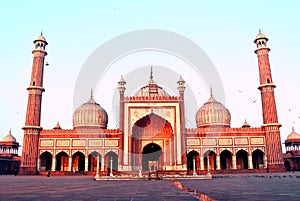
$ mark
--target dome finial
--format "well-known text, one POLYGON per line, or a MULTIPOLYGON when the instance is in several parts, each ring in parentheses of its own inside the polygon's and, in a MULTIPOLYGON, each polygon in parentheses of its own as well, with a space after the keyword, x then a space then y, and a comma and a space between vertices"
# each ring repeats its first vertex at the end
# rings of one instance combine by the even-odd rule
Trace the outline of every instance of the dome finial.
POLYGON ((91 87, 91 99, 93 99, 93 89, 91 87))
POLYGON ((150 78, 152 81, 153 77, 153 69, 151 64, 150 78))
POLYGON ((43 36, 43 31, 41 29, 41 34, 39 35, 43 36))
POLYGON ((292 131, 294 131, 294 126, 292 126, 292 131))
POLYGON ((261 29, 259 27, 259 33, 261 33, 261 29))
POLYGON ((9 130, 9 134, 11 135, 11 127, 9 130))
POLYGON ((210 87, 210 97, 213 97, 212 87, 210 87))

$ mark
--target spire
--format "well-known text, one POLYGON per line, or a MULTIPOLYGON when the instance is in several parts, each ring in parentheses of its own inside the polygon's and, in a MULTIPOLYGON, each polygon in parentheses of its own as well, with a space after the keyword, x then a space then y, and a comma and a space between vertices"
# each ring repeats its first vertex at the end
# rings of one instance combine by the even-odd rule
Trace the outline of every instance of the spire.
POLYGON ((153 73, 152 64, 151 66, 150 77, 151 81, 153 78, 153 73))

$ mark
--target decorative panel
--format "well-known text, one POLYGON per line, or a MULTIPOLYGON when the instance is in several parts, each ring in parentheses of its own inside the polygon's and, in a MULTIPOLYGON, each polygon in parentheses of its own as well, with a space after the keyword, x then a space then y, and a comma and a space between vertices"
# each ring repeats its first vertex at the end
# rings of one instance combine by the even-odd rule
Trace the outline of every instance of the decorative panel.
POLYGON ((219 139, 219 144, 220 146, 227 145, 232 145, 232 139, 230 138, 222 138, 224 139, 219 139))

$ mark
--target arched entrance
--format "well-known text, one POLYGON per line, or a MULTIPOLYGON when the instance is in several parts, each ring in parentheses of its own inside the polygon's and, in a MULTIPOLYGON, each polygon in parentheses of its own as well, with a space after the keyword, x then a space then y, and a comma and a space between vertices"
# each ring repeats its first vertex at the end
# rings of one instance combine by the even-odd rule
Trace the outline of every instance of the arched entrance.
POLYGON ((88 171, 96 171, 97 169, 97 159, 99 155, 99 170, 101 170, 101 156, 98 152, 94 151, 95 152, 90 153, 88 157, 88 171))
POLYGON ((216 153, 213 151, 206 151, 204 155, 204 169, 207 170, 208 168, 208 160, 209 162, 209 169, 212 170, 216 170, 216 153))
POLYGON ((236 153, 236 157, 237 169, 248 169, 248 153, 244 150, 240 150, 236 153))
POLYGON ((108 170, 110 171, 112 167, 112 169, 113 171, 117 171, 118 169, 118 157, 116 153, 112 151, 108 152, 105 156, 105 165, 106 169, 104 170, 108 171, 108 170))
POLYGON ((45 152, 43 152, 40 156, 40 171, 46 171, 51 170, 52 162, 52 154, 47 151, 45 152))
POLYGON ((56 157, 56 171, 68 171, 68 164, 69 158, 68 154, 64 152, 61 152, 57 154, 56 157))
POLYGON ((80 152, 77 152, 73 154, 72 159, 72 171, 75 172, 84 171, 85 169, 85 158, 84 154, 80 152))
POLYGON ((264 167, 264 162, 263 160, 264 154, 261 150, 257 149, 254 152, 253 150, 252 156, 253 168, 256 169, 263 169, 264 167))
POLYGON ((149 161, 151 161, 154 159, 147 159, 155 156, 159 162, 159 168, 163 168, 163 166, 171 165, 175 159, 174 142, 174 137, 172 127, 170 123, 167 120, 152 112, 147 115, 136 121, 132 128, 132 141, 131 145, 132 155, 132 164, 133 170, 138 170, 142 168, 142 170, 149 170, 148 165, 149 161), (152 142, 144 147, 142 147, 151 140, 152 142), (155 142, 160 141, 160 146, 155 142), (163 149, 165 154, 161 154, 163 149), (143 144, 144 140, 148 142, 143 144), (156 156, 157 153, 160 156, 156 156))
POLYGON ((194 169, 194 159, 195 161, 195 170, 199 170, 200 169, 200 165, 199 154, 198 152, 193 150, 194 151, 190 151, 187 155, 187 164, 188 174, 192 174, 194 169))
MULTIPOLYGON (((160 146, 154 143, 151 143, 147 145, 143 148, 142 157, 142 170, 154 170, 153 168, 157 169, 156 170, 161 168, 161 161, 162 151, 160 146), (156 160, 157 164, 157 167, 154 167, 151 165, 149 166, 149 162, 151 163, 152 161, 155 162, 156 160), (149 169, 150 168, 152 169, 149 169)), ((155 163, 153 163, 154 166, 156 165, 154 165, 155 163)))
POLYGON ((221 152, 220 157, 221 169, 230 169, 232 165, 232 155, 230 151, 226 150, 225 150, 221 152))

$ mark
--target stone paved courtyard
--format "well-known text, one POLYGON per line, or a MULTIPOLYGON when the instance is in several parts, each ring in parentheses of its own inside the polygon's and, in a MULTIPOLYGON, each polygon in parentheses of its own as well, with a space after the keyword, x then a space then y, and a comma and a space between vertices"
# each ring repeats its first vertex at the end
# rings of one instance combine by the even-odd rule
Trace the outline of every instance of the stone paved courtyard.
POLYGON ((49 177, 43 176, 0 176, 0 200, 44 200, 119 200, 182 200, 205 200, 202 198, 192 196, 195 192, 207 195, 206 200, 296 200, 300 200, 300 192, 299 188, 300 182, 300 173, 263 174, 220 175, 215 175, 212 180, 183 180, 177 179, 177 181, 186 188, 183 190, 175 186, 173 180, 147 181, 94 181, 92 176, 53 176, 49 177))

